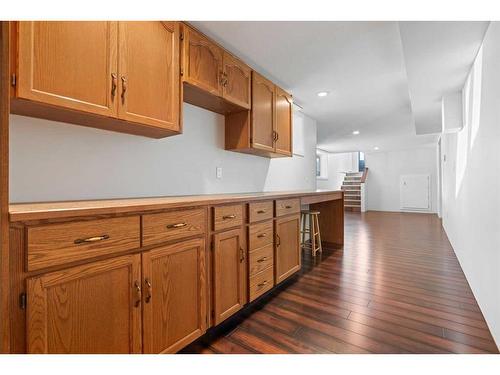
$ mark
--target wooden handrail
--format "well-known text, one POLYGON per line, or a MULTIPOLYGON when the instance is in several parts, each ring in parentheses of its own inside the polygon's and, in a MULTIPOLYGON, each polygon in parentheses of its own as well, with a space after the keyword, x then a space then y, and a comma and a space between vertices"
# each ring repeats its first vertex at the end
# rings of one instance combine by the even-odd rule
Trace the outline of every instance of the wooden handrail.
POLYGON ((360 181, 361 183, 365 183, 366 178, 368 173, 368 168, 365 167, 364 172, 363 170, 363 174, 360 181))

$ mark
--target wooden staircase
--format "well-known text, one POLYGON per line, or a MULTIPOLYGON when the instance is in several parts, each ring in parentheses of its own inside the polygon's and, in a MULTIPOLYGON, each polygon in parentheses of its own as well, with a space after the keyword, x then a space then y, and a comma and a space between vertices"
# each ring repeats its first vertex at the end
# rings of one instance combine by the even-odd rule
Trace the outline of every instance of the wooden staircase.
POLYGON ((347 172, 342 185, 341 188, 344 192, 344 207, 346 211, 361 212, 361 181, 363 176, 363 172, 347 172))

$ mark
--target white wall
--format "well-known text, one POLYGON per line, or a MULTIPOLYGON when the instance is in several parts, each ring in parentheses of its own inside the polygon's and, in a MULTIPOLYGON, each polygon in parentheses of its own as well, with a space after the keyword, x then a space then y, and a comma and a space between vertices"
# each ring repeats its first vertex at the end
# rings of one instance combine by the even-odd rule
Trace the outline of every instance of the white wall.
POLYGON ((265 158, 237 153, 224 150, 224 116, 184 103, 184 134, 158 140, 20 116, 11 116, 10 137, 10 193, 12 202, 94 199, 232 192, 252 192, 278 190, 316 189, 314 170, 316 139, 316 122, 298 112, 294 113, 294 118, 299 118, 304 125, 304 156, 270 160, 265 158), (219 165, 223 170, 223 179, 216 179, 216 169, 219 165))
POLYGON ((486 34, 482 50, 479 54, 474 67, 472 87, 473 93, 467 106, 465 126, 459 133, 442 135, 442 152, 447 161, 442 163, 443 173, 443 194, 442 201, 443 225, 497 344, 500 346, 500 152, 500 47, 500 24, 492 21, 486 34))
POLYGON ((429 174, 431 182, 431 209, 427 212, 436 212, 437 208, 437 178, 436 147, 421 147, 423 148, 410 149, 402 151, 374 152, 365 154, 365 161, 366 165, 369 169, 365 185, 366 191, 366 209, 380 211, 400 211, 400 176, 407 174, 429 174))
MULTIPOLYGON (((358 172, 358 152, 353 152, 351 153, 326 153, 327 157, 327 178, 321 179, 317 178, 317 185, 318 189, 336 190, 340 189, 345 175, 343 172, 358 172)), ((320 149, 318 152, 322 152, 320 149)))

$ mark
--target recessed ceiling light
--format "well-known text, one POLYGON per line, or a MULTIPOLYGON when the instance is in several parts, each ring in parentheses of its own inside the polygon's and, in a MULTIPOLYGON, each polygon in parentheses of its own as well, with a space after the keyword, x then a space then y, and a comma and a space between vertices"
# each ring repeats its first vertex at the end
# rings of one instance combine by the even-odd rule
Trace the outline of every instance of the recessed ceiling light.
POLYGON ((324 97, 328 95, 330 93, 326 91, 320 91, 322 92, 318 92, 317 95, 320 97, 324 97))
POLYGON ((379 150, 379 148, 380 147, 376 146, 375 145, 374 150, 379 150))
POLYGON ((360 131, 358 130, 356 130, 351 133, 354 135, 359 135, 360 133, 360 131))

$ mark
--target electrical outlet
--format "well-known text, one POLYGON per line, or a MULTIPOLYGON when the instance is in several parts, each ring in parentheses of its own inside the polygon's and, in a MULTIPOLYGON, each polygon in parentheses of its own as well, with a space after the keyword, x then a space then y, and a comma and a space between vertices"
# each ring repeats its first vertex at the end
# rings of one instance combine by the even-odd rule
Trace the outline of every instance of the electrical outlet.
POLYGON ((222 177, 222 167, 216 167, 216 177, 217 179, 221 179, 222 177))

